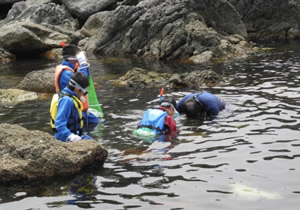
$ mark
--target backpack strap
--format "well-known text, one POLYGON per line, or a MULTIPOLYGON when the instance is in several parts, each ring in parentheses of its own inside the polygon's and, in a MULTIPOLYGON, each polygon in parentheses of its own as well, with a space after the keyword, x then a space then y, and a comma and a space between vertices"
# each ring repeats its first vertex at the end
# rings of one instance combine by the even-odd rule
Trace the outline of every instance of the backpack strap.
POLYGON ((207 116, 207 113, 205 108, 203 104, 199 101, 197 97, 201 94, 197 94, 199 95, 193 96, 193 98, 198 105, 199 105, 204 112, 205 116, 207 116))

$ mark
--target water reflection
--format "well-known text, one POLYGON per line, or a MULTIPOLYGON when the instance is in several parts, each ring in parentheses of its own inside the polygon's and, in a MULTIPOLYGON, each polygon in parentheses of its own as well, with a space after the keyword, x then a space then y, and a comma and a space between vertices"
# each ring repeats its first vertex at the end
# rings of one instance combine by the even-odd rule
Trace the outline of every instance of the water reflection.
MULTIPOLYGON (((5 189, 12 193, 0 194, 0 208, 7 209, 28 209, 32 208, 71 209, 74 205, 79 208, 124 209, 152 209, 156 207, 160 209, 233 209, 239 208, 248 209, 297 209, 300 189, 299 179, 300 135, 300 65, 299 60, 300 54, 299 47, 291 46, 278 46, 280 50, 275 49, 265 54, 261 54, 240 62, 205 66, 168 63, 147 63, 140 61, 118 60, 92 61, 92 72, 99 99, 103 106, 106 122, 92 132, 93 136, 109 150, 109 156, 103 168, 71 178, 56 184, 50 183, 42 188, 24 187, 17 185, 5 189), (120 76, 133 67, 140 67, 157 71, 172 72, 189 71, 210 68, 224 76, 225 83, 217 87, 204 89, 223 98, 227 105, 217 118, 203 121, 187 120, 183 115, 175 119, 181 133, 170 142, 150 141, 142 141, 134 137, 132 133, 141 119, 144 111, 155 105, 160 90, 136 90, 112 87, 106 84, 107 80, 120 76)), ((20 124, 30 129, 38 129, 51 132, 48 120, 50 98, 40 101, 30 102, 1 110, 1 123, 6 122, 20 124)), ((168 93, 178 100, 188 92, 170 91, 168 93)))

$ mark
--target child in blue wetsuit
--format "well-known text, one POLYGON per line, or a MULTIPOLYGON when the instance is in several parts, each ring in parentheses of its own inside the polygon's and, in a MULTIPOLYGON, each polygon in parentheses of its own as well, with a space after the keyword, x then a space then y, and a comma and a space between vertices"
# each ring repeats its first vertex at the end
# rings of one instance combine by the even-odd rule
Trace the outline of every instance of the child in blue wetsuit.
POLYGON ((82 104, 80 100, 81 97, 87 94, 87 88, 89 84, 88 78, 80 72, 75 72, 72 76, 67 86, 60 93, 60 97, 58 102, 58 106, 56 116, 54 120, 54 125, 55 135, 56 139, 65 142, 71 142, 83 140, 87 139, 91 139, 93 138, 87 135, 83 135, 83 127, 82 108, 82 104))
MULTIPOLYGON (((63 59, 62 64, 61 64, 56 67, 55 76, 55 84, 56 92, 60 92, 61 91, 66 87, 69 82, 72 75, 76 72, 80 72, 84 74, 84 75, 88 77, 90 75, 87 60, 85 53, 85 52, 81 51, 81 49, 75 45, 70 44, 65 46, 64 45, 62 52, 63 59)), ((83 112, 82 112, 85 122, 84 124, 88 126, 89 129, 93 128, 99 123, 99 119, 93 114, 88 112, 88 99, 86 95, 82 101, 83 105, 83 112)))
POLYGON ((183 97, 177 104, 176 108, 179 113, 186 114, 187 117, 194 118, 199 118, 212 117, 217 116, 219 112, 225 108, 225 103, 223 100, 216 96, 210 93, 206 92, 201 92, 203 93, 197 93, 189 94, 183 97))

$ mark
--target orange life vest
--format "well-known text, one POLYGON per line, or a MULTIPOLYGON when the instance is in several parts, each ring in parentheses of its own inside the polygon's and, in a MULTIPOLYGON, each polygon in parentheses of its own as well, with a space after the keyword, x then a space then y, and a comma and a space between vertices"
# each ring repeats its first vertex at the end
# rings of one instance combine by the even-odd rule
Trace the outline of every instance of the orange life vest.
MULTIPOLYGON (((70 67, 65 65, 58 65, 56 68, 54 77, 56 93, 58 93, 61 89, 59 85, 59 78, 62 72, 65 70, 71 71, 72 73, 76 72, 70 67)), ((86 111, 87 110, 89 105, 88 102, 88 98, 87 95, 83 96, 85 99, 84 103, 82 100, 83 110, 84 111, 86 111)))

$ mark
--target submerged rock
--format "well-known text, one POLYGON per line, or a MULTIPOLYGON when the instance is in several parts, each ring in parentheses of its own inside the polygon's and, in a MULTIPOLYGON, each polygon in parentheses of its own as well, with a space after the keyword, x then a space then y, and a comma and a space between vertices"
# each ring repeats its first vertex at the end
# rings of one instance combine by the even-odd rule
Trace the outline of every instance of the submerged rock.
POLYGON ((148 88, 155 87, 168 84, 167 83, 167 81, 170 76, 170 74, 166 73, 159 73, 151 71, 148 71, 144 69, 140 68, 133 68, 133 69, 129 71, 123 76, 116 80, 112 81, 112 84, 116 86, 126 86, 132 88, 148 88))
POLYGON ((111 81, 112 84, 116 86, 126 87, 133 88, 147 88, 167 86, 174 89, 182 88, 197 89, 206 86, 212 86, 222 81, 222 78, 218 74, 211 70, 197 71, 179 74, 160 73, 151 71, 148 71, 144 69, 138 68, 134 68, 129 71, 123 76, 116 80, 111 81))
POLYGON ((61 142, 57 140, 50 134, 40 131, 31 131, 17 125, 4 124, 0 124, 0 182, 4 182, 22 180, 29 180, 49 177, 70 175, 78 172, 84 168, 90 166, 102 166, 107 157, 108 153, 97 141, 90 140, 68 143, 61 142))
POLYGON ((17 89, 0 89, 0 106, 8 106, 15 105, 22 102, 30 100, 36 100, 38 97, 37 93, 29 91, 17 89))
POLYGON ((195 71, 187 73, 179 74, 173 74, 171 78, 170 78, 168 82, 171 88, 176 89, 186 88, 193 89, 200 89, 201 87, 208 86, 212 86, 222 81, 222 79, 218 74, 213 71, 209 70, 205 70, 203 71, 195 71))

